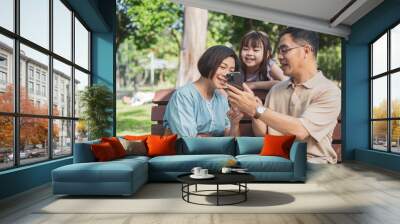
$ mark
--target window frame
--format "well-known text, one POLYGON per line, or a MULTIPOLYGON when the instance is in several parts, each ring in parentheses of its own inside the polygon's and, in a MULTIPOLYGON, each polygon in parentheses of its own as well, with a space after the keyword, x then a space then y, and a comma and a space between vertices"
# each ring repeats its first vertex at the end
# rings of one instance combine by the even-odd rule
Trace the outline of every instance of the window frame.
MULTIPOLYGON (((53 115, 53 59, 54 59, 71 67, 71 102, 73 106, 75 102, 75 91, 74 87, 75 77, 75 69, 87 74, 89 78, 88 86, 92 85, 91 53, 92 45, 91 41, 92 31, 79 15, 72 8, 65 0, 59 0, 67 9, 71 11, 71 17, 69 22, 71 23, 71 59, 67 59, 53 51, 53 31, 54 33, 53 24, 53 0, 48 0, 49 6, 49 47, 48 49, 27 39, 20 35, 20 0, 13 0, 14 19, 14 32, 0 26, 0 34, 13 40, 12 69, 11 69, 14 80, 14 108, 13 112, 0 112, 0 116, 11 116, 13 119, 13 151, 14 157, 13 166, 0 168, 0 172, 21 167, 45 162, 50 160, 63 158, 73 156, 75 139, 75 124, 80 118, 75 116, 75 107, 71 108, 71 114, 66 116, 58 115, 60 116, 53 115), (48 66, 47 82, 45 85, 45 94, 48 98, 47 100, 49 109, 46 115, 20 113, 20 87, 21 83, 20 76, 21 65, 20 56, 20 45, 22 44, 48 56, 49 61, 48 66), (38 162, 34 162, 21 164, 20 157, 20 118, 43 118, 47 119, 48 125, 47 147, 48 155, 38 162), (71 153, 67 155, 57 156, 53 155, 54 150, 53 143, 53 123, 58 120, 71 121, 71 153), (88 70, 75 63, 75 27, 74 22, 75 18, 81 23, 88 32, 88 70)), ((30 66, 27 62, 26 82, 32 81, 35 93, 35 85, 39 83, 42 89, 42 81, 41 77, 43 70, 39 74, 39 80, 36 79, 36 74, 37 68, 33 67, 33 79, 30 78, 30 66)), ((41 93, 37 96, 43 97, 41 93)))
POLYGON ((391 43, 391 33, 392 29, 400 25, 400 21, 397 21, 380 34, 368 44, 369 50, 369 114, 369 150, 384 152, 398 155, 400 152, 393 152, 392 149, 392 125, 391 125, 393 121, 400 121, 400 117, 392 117, 392 105, 391 90, 392 92, 391 84, 392 76, 399 72, 400 72, 400 67, 395 68, 391 70, 391 50, 392 52, 391 43), (386 77, 387 95, 387 103, 386 107, 387 113, 385 118, 373 118, 373 96, 374 91, 373 81, 377 79, 382 77, 386 77), (374 75, 373 72, 373 44, 386 34, 387 36, 387 64, 386 71, 382 73, 374 75), (386 140, 386 151, 374 148, 373 123, 377 121, 387 121, 386 127, 387 131, 386 132, 387 137, 386 140))

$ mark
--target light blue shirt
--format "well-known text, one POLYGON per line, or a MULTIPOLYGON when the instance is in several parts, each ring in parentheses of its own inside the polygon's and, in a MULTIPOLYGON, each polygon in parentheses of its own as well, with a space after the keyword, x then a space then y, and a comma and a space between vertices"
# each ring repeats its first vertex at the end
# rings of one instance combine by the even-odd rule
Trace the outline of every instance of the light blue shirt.
POLYGON ((214 136, 224 136, 224 130, 230 127, 230 122, 227 113, 229 109, 227 98, 217 91, 215 91, 211 100, 205 100, 192 82, 176 90, 170 99, 164 115, 163 122, 164 127, 169 128, 174 133, 181 137, 188 137, 186 136, 194 137, 201 133, 208 133, 214 136))

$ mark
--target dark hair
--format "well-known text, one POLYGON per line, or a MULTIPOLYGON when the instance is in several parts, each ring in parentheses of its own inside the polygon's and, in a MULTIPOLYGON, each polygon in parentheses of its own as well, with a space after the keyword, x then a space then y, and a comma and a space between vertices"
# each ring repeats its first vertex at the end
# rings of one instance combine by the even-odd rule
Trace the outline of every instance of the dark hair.
POLYGON ((234 58, 235 62, 235 71, 239 71, 239 60, 237 56, 234 51, 230 48, 222 45, 217 45, 207 49, 202 55, 199 60, 197 65, 200 73, 202 77, 208 78, 212 79, 214 75, 220 65, 226 58, 230 57, 234 58))
POLYGON ((247 68, 242 59, 241 54, 242 49, 246 46, 250 46, 254 48, 262 46, 264 54, 263 55, 263 59, 260 65, 259 70, 259 79, 264 81, 268 80, 268 63, 271 58, 272 49, 270 43, 268 36, 265 32, 259 31, 251 31, 247 33, 242 37, 240 46, 239 50, 241 65, 243 70, 245 81, 247 78, 247 71, 246 73, 247 68))
POLYGON ((288 34, 290 34, 295 42, 302 41, 304 41, 311 45, 314 56, 317 57, 317 53, 319 49, 319 36, 316 32, 292 27, 288 27, 280 33, 279 38, 280 39, 283 35, 288 34))

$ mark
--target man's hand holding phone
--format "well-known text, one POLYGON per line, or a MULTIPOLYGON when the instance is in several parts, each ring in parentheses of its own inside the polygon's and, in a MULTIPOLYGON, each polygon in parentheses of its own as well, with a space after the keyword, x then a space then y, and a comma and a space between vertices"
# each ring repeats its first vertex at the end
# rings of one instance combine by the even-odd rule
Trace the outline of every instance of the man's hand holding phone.
POLYGON ((252 117, 253 117, 256 112, 256 107, 260 104, 260 100, 256 97, 251 89, 244 83, 242 84, 244 91, 242 91, 237 88, 236 87, 229 84, 228 85, 227 93, 229 102, 232 107, 236 107, 242 112, 252 117))
POLYGON ((243 91, 243 81, 244 79, 241 73, 239 72, 231 72, 226 75, 227 80, 227 84, 234 86, 239 89, 243 91))

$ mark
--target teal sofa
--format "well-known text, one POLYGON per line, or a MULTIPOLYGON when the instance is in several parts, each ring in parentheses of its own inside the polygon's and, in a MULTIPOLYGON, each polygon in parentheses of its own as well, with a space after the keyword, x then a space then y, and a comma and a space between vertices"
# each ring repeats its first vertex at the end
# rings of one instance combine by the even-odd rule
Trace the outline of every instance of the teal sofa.
POLYGON ((236 160, 241 167, 246 169, 256 177, 256 181, 263 182, 306 182, 306 144, 301 142, 294 142, 290 152, 290 159, 273 156, 258 156, 263 144, 264 138, 260 137, 214 137, 210 138, 182 138, 177 141, 177 155, 152 157, 140 156, 129 156, 116 160, 104 162, 96 162, 89 145, 100 142, 96 141, 75 144, 74 163, 52 170, 52 185, 54 194, 81 195, 132 195, 142 186, 148 182, 176 181, 176 177, 181 174, 190 172, 192 168, 198 166, 209 169, 210 172, 218 172, 226 165, 228 160, 236 160))

